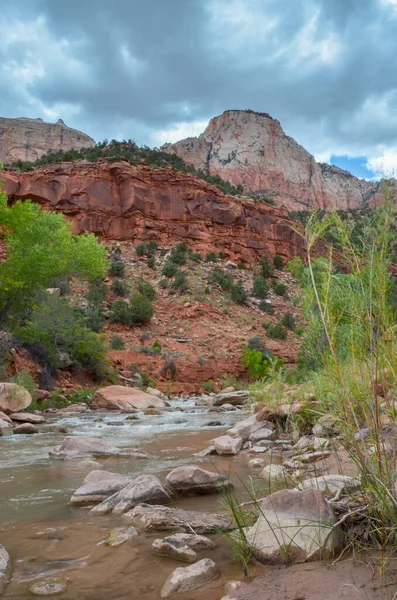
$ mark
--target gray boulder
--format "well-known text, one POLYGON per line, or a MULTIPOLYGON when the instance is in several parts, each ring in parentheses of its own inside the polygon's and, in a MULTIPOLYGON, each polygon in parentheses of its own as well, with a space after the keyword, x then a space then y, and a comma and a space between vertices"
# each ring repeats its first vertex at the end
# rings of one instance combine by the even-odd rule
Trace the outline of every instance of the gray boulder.
POLYGON ((32 413, 21 412, 19 413, 14 413, 10 415, 10 418, 14 421, 20 422, 24 423, 39 424, 45 423, 45 418, 41 415, 34 414, 32 413))
POLYGON ((121 490, 129 484, 132 480, 132 478, 102 470, 97 470, 95 471, 91 471, 86 477, 82 486, 75 491, 70 500, 70 504, 80 506, 84 506, 97 503, 102 502, 110 496, 121 490))
POLYGON ((171 540, 175 539, 181 541, 186 545, 194 550, 214 549, 215 543, 207 537, 200 535, 188 533, 176 533, 163 539, 171 540))
POLYGON ((181 540, 172 536, 161 539, 156 539, 153 541, 151 549, 154 554, 171 558, 185 562, 194 562, 197 560, 197 556, 196 552, 181 540))
POLYGON ((257 442, 265 440, 274 440, 276 436, 276 432, 272 429, 262 428, 252 433, 249 437, 249 441, 255 444, 257 442))
POLYGON ((206 558, 201 560, 194 564, 187 567, 179 567, 169 576, 163 586, 160 594, 161 598, 166 598, 176 594, 185 593, 208 584, 219 576, 219 571, 215 563, 210 559, 206 558))
POLYGON ((102 542, 106 545, 115 548, 132 539, 138 536, 138 531, 132 526, 127 528, 120 527, 111 529, 108 533, 106 537, 102 542))
POLYGON ((66 436, 61 445, 49 452, 50 458, 67 459, 94 457, 124 457, 147 458, 149 454, 139 449, 120 449, 98 438, 85 437, 81 436, 66 436))
POLYGON ((238 453, 242 448, 243 442, 242 438, 238 437, 232 437, 228 435, 217 437, 214 441, 215 448, 218 455, 234 455, 238 453))
POLYGON ((227 478, 217 473, 210 472, 195 465, 188 465, 176 468, 169 473, 166 478, 166 482, 171 489, 176 492, 182 494, 204 494, 218 492, 231 488, 232 485, 227 478))
POLYGON ((32 398, 29 392, 21 386, 14 383, 0 383, 0 411, 4 411, 6 413, 14 413, 25 409, 32 403, 32 398))
POLYGON ((360 485, 360 480, 356 478, 344 475, 332 474, 328 475, 324 475, 304 480, 295 488, 301 491, 307 489, 315 489, 331 493, 335 493, 340 490, 350 489, 351 490, 357 489, 360 485))
POLYGON ((22 423, 14 428, 13 431, 14 434, 34 434, 38 433, 38 431, 34 424, 27 423, 22 423))
POLYGON ((245 441, 255 432, 259 430, 264 428, 268 429, 270 428, 265 426, 269 423, 263 421, 261 422, 256 420, 256 415, 252 415, 237 423, 231 428, 227 431, 227 435, 238 437, 240 437, 245 441))
POLYGON ((115 514, 123 514, 139 504, 157 504, 159 503, 166 504, 172 501, 171 497, 162 485, 159 479, 153 475, 147 475, 139 476, 122 489, 105 500, 100 504, 94 507, 90 512, 94 514, 106 514, 111 512, 115 514))
POLYGON ((245 404, 249 397, 249 391, 230 391, 232 392, 221 393, 215 396, 213 400, 213 406, 221 406, 225 404, 228 404, 233 406, 245 404))
POLYGON ((0 545, 0 594, 1 594, 5 586, 8 581, 11 571, 11 560, 9 555, 4 546, 0 545))
POLYGON ((172 530, 178 532, 199 533, 207 533, 232 530, 234 526, 231 519, 227 516, 215 513, 206 513, 194 511, 188 511, 180 509, 162 506, 153 506, 146 504, 140 504, 123 515, 135 525, 148 532, 155 531, 163 531, 172 530))

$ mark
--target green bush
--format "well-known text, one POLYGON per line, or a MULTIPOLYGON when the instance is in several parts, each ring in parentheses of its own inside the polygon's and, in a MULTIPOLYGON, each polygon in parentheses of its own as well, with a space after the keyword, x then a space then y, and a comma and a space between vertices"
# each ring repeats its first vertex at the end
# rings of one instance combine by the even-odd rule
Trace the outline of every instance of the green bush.
POLYGON ((9 381, 13 383, 17 384, 23 387, 33 396, 35 391, 37 390, 37 385, 35 381, 31 375, 28 369, 24 369, 11 377, 9 381))
POLYGON ((213 382, 212 380, 208 380, 203 382, 203 387, 206 393, 211 393, 213 390, 213 382))
POLYGON ((200 263, 202 260, 202 256, 200 253, 196 252, 191 252, 189 255, 189 257, 192 261, 196 263, 200 263))
POLYGON ((215 252, 213 251, 209 251, 211 252, 208 252, 205 258, 206 262, 217 262, 218 260, 218 258, 215 252))
POLYGON ((179 245, 172 249, 170 255, 169 260, 175 264, 176 265, 182 265, 186 264, 187 258, 187 247, 185 243, 180 243, 179 245))
POLYGON ((165 263, 162 270, 162 275, 169 278, 173 277, 176 273, 178 269, 176 264, 169 259, 165 262, 165 263))
POLYGON ((222 251, 220 252, 219 253, 219 258, 220 260, 224 260, 226 257, 226 253, 222 251))
POLYGON ((150 300, 152 301, 154 300, 156 296, 156 292, 154 287, 149 282, 142 279, 138 281, 137 289, 140 294, 146 297, 150 300))
POLYGON ((126 301, 122 300, 117 300, 112 303, 111 307, 111 311, 109 315, 109 319, 111 323, 121 323, 127 325, 131 325, 130 314, 130 306, 126 301))
POLYGON ((269 373, 269 362, 267 358, 264 358, 261 350, 251 349, 247 347, 243 351, 242 360, 243 364, 247 369, 248 373, 253 380, 262 379, 266 377, 269 373))
POLYGON ((261 299, 265 299, 267 296, 270 288, 265 279, 261 276, 255 276, 254 279, 252 292, 255 297, 261 299))
POLYGON ((232 300, 237 304, 246 304, 248 299, 248 295, 241 281, 240 280, 237 284, 233 285, 230 291, 231 297, 232 300))
POLYGON ((281 320, 281 324, 286 328, 292 331, 296 331, 296 321, 294 317, 291 313, 287 312, 282 318, 281 320))
POLYGON ((147 266, 152 269, 155 269, 155 265, 156 266, 154 257, 149 257, 147 261, 147 266))
POLYGON ((187 276, 185 272, 186 271, 178 270, 175 275, 174 281, 172 283, 170 287, 171 290, 178 291, 182 293, 188 292, 189 288, 189 284, 187 276))
POLYGON ((116 335, 113 335, 110 342, 110 346, 112 350, 124 350, 125 348, 125 344, 123 340, 120 336, 116 335))
POLYGON ((130 303, 130 307, 129 311, 131 320, 131 324, 144 324, 150 322, 153 315, 153 308, 150 299, 146 296, 139 293, 135 293, 131 298, 130 303))
POLYGON ((108 289, 105 283, 102 279, 98 278, 91 281, 86 295, 87 305, 83 311, 86 318, 86 324, 89 328, 98 333, 102 331, 105 321, 106 298, 107 300, 108 289))
POLYGON ((267 334, 270 338, 275 339, 283 340, 287 338, 287 331, 283 325, 280 322, 274 325, 270 325, 267 329, 267 334))
POLYGON ((143 242, 137 245, 135 249, 137 256, 141 257, 146 256, 149 258, 153 257, 158 248, 158 245, 156 241, 152 240, 147 243, 147 244, 143 242))
POLYGON ((111 261, 108 273, 111 276, 124 277, 125 273, 125 265, 123 261, 111 261))
POLYGON ((289 287, 285 284, 281 282, 273 281, 273 284, 272 284, 274 292, 278 295, 281 296, 285 296, 287 292, 288 288, 289 287))
POLYGON ((140 243, 136 246, 135 251, 137 255, 137 256, 142 257, 146 255, 146 246, 144 243, 140 243))
POLYGON ((263 258, 259 260, 259 264, 261 268, 261 272, 262 276, 266 279, 272 277, 274 273, 274 269, 273 267, 266 258, 263 258))
POLYGON ((243 270, 247 269, 246 268, 246 266, 244 262, 240 261, 237 265, 238 269, 243 270))
POLYGON ((234 281, 231 273, 224 271, 220 266, 215 267, 209 272, 207 280, 209 284, 216 284, 220 286, 224 292, 230 292, 233 286, 234 281))
POLYGON ((258 308, 267 314, 272 315, 274 314, 275 310, 271 303, 264 301, 262 301, 258 306, 258 308))
POLYGON ((153 344, 152 346, 152 350, 156 353, 160 353, 162 348, 160 342, 156 339, 153 344))
POLYGON ((283 259, 280 255, 275 255, 273 258, 273 264, 275 268, 279 270, 282 269, 284 264, 283 259))
POLYGON ((124 281, 119 279, 115 279, 112 283, 111 288, 112 291, 115 296, 124 297, 128 294, 129 288, 129 286, 124 281))

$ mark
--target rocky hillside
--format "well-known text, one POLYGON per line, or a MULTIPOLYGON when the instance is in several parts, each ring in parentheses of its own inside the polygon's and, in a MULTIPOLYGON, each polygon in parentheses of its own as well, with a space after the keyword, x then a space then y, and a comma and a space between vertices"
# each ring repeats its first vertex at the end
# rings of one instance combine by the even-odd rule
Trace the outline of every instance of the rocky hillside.
POLYGON ((370 182, 356 178, 347 171, 325 164, 318 164, 312 155, 284 132, 279 122, 267 114, 241 110, 229 110, 211 120, 204 132, 197 138, 188 138, 173 144, 166 144, 161 149, 167 152, 175 153, 186 162, 213 175, 218 175, 235 185, 242 184, 244 188, 289 210, 303 210, 314 208, 327 210, 334 207, 338 209, 359 208, 383 202, 381 183, 370 182))
POLYGON ((17 161, 34 161, 49 152, 61 150, 67 151, 73 149, 79 150, 83 148, 91 147, 95 145, 94 140, 85 134, 69 127, 60 119, 54 124, 45 122, 41 119, 19 118, 0 118, 0 162, 7 163, 11 163, 17 161))
POLYGON ((55 163, 31 172, 20 172, 16 170, 6 170, 0 176, 6 180, 4 190, 12 201, 29 198, 41 204, 43 208, 61 211, 73 220, 75 232, 89 231, 109 240, 134 240, 134 243, 153 239, 161 245, 173 244, 179 241, 187 241, 192 249, 202 252, 212 250, 224 252, 228 258, 252 262, 265 255, 271 257, 278 254, 287 260, 304 253, 301 237, 295 232, 296 225, 290 221, 285 210, 250 200, 225 195, 218 189, 197 177, 167 168, 155 168, 145 165, 132 166, 126 161, 111 163, 102 160, 97 163, 55 163))

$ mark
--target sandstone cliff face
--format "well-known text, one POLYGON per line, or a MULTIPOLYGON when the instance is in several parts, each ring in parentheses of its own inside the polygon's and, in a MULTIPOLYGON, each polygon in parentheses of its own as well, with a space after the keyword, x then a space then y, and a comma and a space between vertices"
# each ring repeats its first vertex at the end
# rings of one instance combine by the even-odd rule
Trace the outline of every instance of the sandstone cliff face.
POLYGON ((176 154, 186 162, 212 174, 217 174, 235 185, 242 184, 246 190, 256 192, 275 201, 278 206, 283 206, 289 210, 325 209, 336 208, 342 209, 353 208, 361 208, 369 204, 377 204, 383 201, 381 184, 358 179, 348 172, 333 166, 316 163, 315 158, 294 140, 285 134, 279 122, 267 114, 250 111, 230 110, 212 119, 203 133, 197 138, 188 138, 173 144, 165 144, 161 149, 176 154))
POLYGON ((118 163, 57 163, 26 173, 6 171, 0 175, 6 181, 4 190, 12 201, 29 198, 41 204, 43 208, 60 211, 73 220, 75 233, 87 231, 108 239, 141 241, 153 239, 164 245, 186 240, 190 247, 198 251, 216 250, 223 251, 232 259, 243 259, 250 263, 261 256, 279 254, 287 259, 304 254, 301 237, 295 232, 285 210, 249 200, 240 200, 226 196, 216 188, 193 176, 169 169, 154 169, 148 166, 133 166, 123 161, 118 163))
POLYGON ((25 161, 34 161, 50 151, 64 150, 67 151, 73 149, 79 150, 83 148, 94 146, 95 144, 94 140, 87 135, 74 129, 67 127, 61 119, 55 124, 47 123, 40 119, 18 118, 13 119, 5 118, 0 118, 0 162, 9 163, 20 160, 25 161))

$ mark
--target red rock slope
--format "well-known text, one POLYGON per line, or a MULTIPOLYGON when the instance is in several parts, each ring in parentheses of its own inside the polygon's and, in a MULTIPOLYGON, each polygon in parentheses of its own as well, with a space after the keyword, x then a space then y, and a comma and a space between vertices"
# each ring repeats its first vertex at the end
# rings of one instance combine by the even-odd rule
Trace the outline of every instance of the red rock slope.
POLYGON ((260 256, 279 254, 287 259, 303 254, 302 242, 285 210, 249 200, 226 196, 216 188, 193 176, 169 169, 155 169, 145 165, 133 166, 124 161, 110 164, 104 161, 97 163, 58 163, 37 169, 33 172, 19 173, 15 171, 6 171, 1 175, 6 181, 4 188, 11 201, 30 198, 44 208, 60 211, 73 220, 75 232, 90 231, 106 239, 139 241, 153 239, 164 245, 184 240, 189 241, 189 246, 199 251, 213 250, 224 251, 230 258, 252 261, 260 256))

